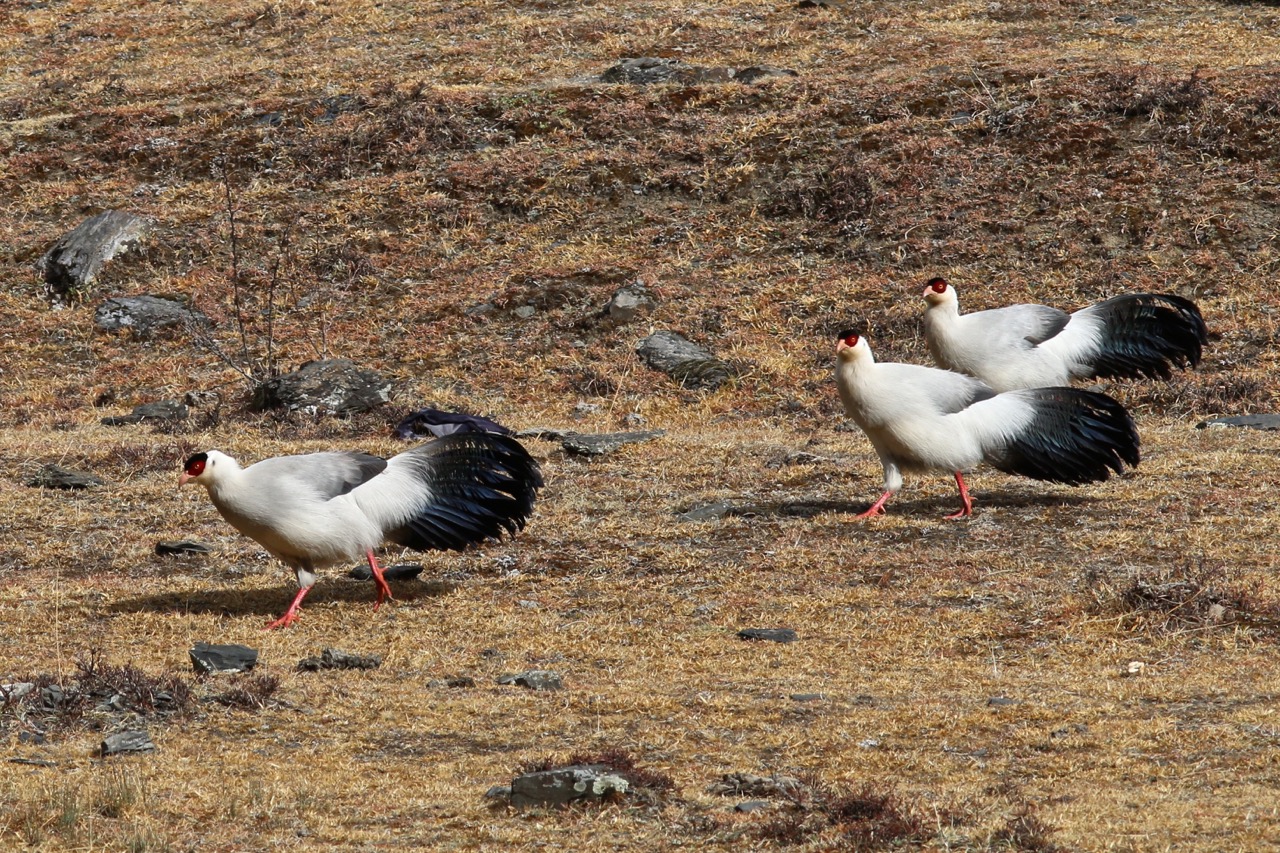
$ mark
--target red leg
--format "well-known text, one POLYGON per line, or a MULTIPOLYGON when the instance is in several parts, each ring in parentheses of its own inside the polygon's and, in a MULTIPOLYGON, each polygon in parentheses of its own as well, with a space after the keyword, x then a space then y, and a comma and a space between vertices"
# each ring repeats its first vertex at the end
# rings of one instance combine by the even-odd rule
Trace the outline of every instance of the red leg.
POLYGON ((875 516, 883 513, 886 502, 892 496, 893 492, 889 491, 885 491, 875 503, 867 510, 855 516, 855 519, 863 519, 875 516))
POLYGON ((301 605, 302 601, 311 588, 309 586, 300 588, 285 613, 279 618, 269 623, 263 630, 270 630, 278 628, 288 627, 296 621, 301 605))
POLYGON ((955 477, 963 504, 963 506, 959 511, 945 517, 948 519, 958 519, 964 517, 972 516, 972 503, 966 486, 963 479, 961 472, 957 471, 955 477))
POLYGON ((376 587, 376 597, 374 607, 375 612, 384 601, 393 599, 392 592, 384 577, 382 568, 378 564, 373 551, 369 550, 366 554, 376 587))

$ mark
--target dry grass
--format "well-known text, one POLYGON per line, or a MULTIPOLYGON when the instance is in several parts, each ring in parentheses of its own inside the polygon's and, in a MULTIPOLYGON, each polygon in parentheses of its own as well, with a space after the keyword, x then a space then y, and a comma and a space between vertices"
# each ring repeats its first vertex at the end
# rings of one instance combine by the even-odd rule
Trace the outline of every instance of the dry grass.
POLYGON ((1192 429, 1203 417, 1276 409, 1277 140, 1280 136, 1279 11, 1262 3, 1147 4, 1133 10, 1067 3, 847 3, 839 10, 734 2, 388 4, 305 2, 147 4, 61 0, 0 8, 0 186, 0 684, 36 674, 70 684, 89 655, 150 677, 190 680, 186 651, 197 641, 246 643, 262 650, 254 678, 198 684, 192 711, 147 719, 157 753, 99 761, 93 710, 34 743, 31 729, 5 717, 6 757, 32 759, 0 777, 0 847, 145 850, 605 847, 759 849, 1257 849, 1280 842, 1275 806, 1276 434, 1192 429), (862 436, 838 428, 830 335, 855 321, 867 327, 880 358, 923 361, 918 286, 933 273, 956 282, 969 309, 1034 298, 1073 307, 1125 290, 1172 290, 1202 304, 1213 336, 1203 367, 1170 383, 1111 387, 1139 416, 1145 459, 1135 476, 1076 490, 978 473, 972 522, 943 523, 955 499, 946 477, 913 479, 882 521, 850 521, 876 495, 880 473, 862 436), (328 572, 292 631, 258 631, 287 604, 291 577, 219 520, 203 496, 173 490, 179 461, 213 445, 246 459, 337 446, 395 453, 388 426, 424 403, 480 412, 513 425, 613 430, 635 413, 666 437, 588 463, 531 440, 549 481, 530 528, 515 542, 427 560, 432 581, 398 587, 396 606, 371 614, 369 587, 328 572), (214 341, 250 369, 264 366, 268 282, 276 278, 273 355, 288 367, 319 355, 345 355, 394 377, 395 401, 385 411, 343 422, 245 414, 248 383, 201 343, 181 334, 148 342, 94 333, 92 310, 108 294, 183 293, 215 318, 214 341), (529 762, 583 754, 624 754, 675 785, 655 806, 527 814, 490 811, 481 795, 529 762), (114 206, 153 216, 158 228, 145 254, 113 263, 81 303, 51 311, 32 266, 51 241, 91 213, 114 206), (620 58, 645 54, 734 67, 770 63, 800 74, 760 83, 630 87, 589 81, 620 58), (638 363, 633 346, 651 328, 676 328, 733 365, 737 378, 716 393, 683 389, 638 363), (802 776, 815 794, 792 809, 738 814, 707 785, 732 772, 802 776), (100 426, 100 417, 196 389, 220 394, 179 428, 100 426), (72 495, 22 485, 47 461, 95 470, 108 486, 72 495), (296 661, 329 645, 384 658, 375 671, 296 673, 296 661), (621 326, 600 313, 619 285, 640 280, 659 300, 644 320, 621 326), (236 332, 224 187, 233 187, 247 338, 236 332), (563 672, 567 690, 545 694, 496 685, 497 676, 537 666, 563 672), (676 513, 716 499, 754 505, 754 512, 711 522, 677 522, 676 513), (155 557, 154 541, 191 536, 215 546, 211 557, 155 557), (740 627, 793 627, 800 639, 786 646, 735 639, 740 627), (427 682, 461 674, 477 686, 428 689, 427 682))

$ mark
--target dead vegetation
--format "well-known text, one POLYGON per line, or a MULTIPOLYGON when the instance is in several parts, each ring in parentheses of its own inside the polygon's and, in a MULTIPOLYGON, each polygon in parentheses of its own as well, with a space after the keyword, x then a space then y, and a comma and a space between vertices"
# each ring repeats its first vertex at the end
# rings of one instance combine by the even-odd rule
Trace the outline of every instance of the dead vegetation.
POLYGON ((1280 14, 1266 3, 1149 4, 1134 12, 1062 2, 790 4, 404 4, 300 2, 165 5, 64 0, 0 9, 0 188, 0 684, 33 682, 35 693, 5 697, 0 738, 15 771, 0 779, 0 846, 33 849, 317 849, 598 846, 638 849, 1256 849, 1274 845, 1276 433, 1193 429, 1205 417, 1275 410, 1280 79, 1272 65, 1280 14), (932 274, 963 286, 967 310, 1032 299, 1073 308, 1128 290, 1172 291, 1198 301, 1212 331, 1203 366, 1164 383, 1107 384, 1138 418, 1144 458, 1135 475, 1085 489, 1053 488, 979 471, 973 521, 942 523, 954 497, 946 478, 913 477, 884 520, 851 522, 876 494, 880 473, 865 439, 842 429, 830 376, 833 332, 864 325, 881 360, 924 361, 918 288, 932 274), (394 454, 391 426, 423 404, 479 412, 515 427, 666 430, 663 438, 588 462, 530 438, 549 482, 529 529, 514 542, 426 559, 423 580, 371 615, 368 586, 327 571, 293 632, 258 631, 288 600, 291 579, 196 496, 173 490, 180 461, 213 446, 245 459, 338 447, 394 454), (545 821, 489 812, 480 796, 491 783, 539 756, 609 757, 666 780, 652 808, 570 812, 545 821), (321 355, 350 357, 393 378, 393 404, 347 420, 245 410, 252 381, 321 355), (144 253, 110 264, 82 302, 52 311, 33 266, 52 241, 89 215, 114 207, 158 222, 144 253), (206 340, 189 331, 147 341, 95 332, 92 312, 102 297, 143 292, 187 297, 215 320, 206 340), (681 332, 732 366, 734 378, 714 393, 680 386, 637 361, 635 343, 659 327, 681 332), (799 74, 751 83, 600 84, 592 79, 622 58, 647 54, 725 68, 772 64, 799 74), (261 670, 229 680, 186 680, 192 642, 242 642, 261 648, 261 670), (154 756, 89 759, 113 695, 154 735, 154 756), (378 671, 297 675, 295 661, 352 635, 385 660, 378 671), (178 424, 102 427, 101 417, 193 391, 208 401, 178 424), (50 460, 91 469, 108 484, 77 494, 27 488, 28 475, 50 460), (804 793, 709 792, 730 774, 806 780, 804 793), (568 689, 546 694, 497 685, 497 677, 534 666, 562 671, 568 689), (657 305, 630 324, 608 317, 610 295, 640 281, 657 305), (159 538, 206 541, 210 557, 156 557, 159 538), (737 640, 743 627, 792 627, 799 640, 784 645, 737 640), (684 522, 680 512, 721 501, 751 510, 684 522), (739 815, 731 807, 756 795, 773 806, 739 815))

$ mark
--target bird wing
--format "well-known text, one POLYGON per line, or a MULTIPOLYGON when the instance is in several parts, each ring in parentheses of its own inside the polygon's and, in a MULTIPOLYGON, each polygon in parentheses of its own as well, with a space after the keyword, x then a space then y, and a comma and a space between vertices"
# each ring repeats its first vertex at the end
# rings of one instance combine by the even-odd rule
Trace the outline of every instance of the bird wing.
POLYGON ((322 452, 317 453, 277 457, 261 461, 245 469, 245 474, 252 479, 257 488, 294 492, 301 492, 320 500, 328 500, 348 493, 382 473, 388 467, 388 460, 373 455, 356 452, 322 452))
POLYGON ((1013 347, 1024 349, 1040 345, 1053 338, 1064 330, 1070 321, 1071 315, 1049 306, 1032 304, 1021 304, 1003 308, 977 312, 961 316, 963 322, 973 333, 982 335, 986 342, 984 347, 994 349, 1013 347))
POLYGON ((514 438, 485 432, 463 432, 442 437, 389 459, 383 473, 334 501, 352 501, 371 522, 382 530, 385 539, 419 550, 457 550, 522 529, 532 509, 537 490, 544 484, 537 463, 514 438))
POLYGON ((881 385, 895 390, 893 396, 903 403, 904 414, 915 412, 942 415, 960 412, 977 402, 994 396, 995 392, 980 380, 957 372, 901 363, 877 363, 876 368, 881 385))
POLYGON ((507 435, 511 434, 511 430, 488 418, 462 413, 448 412, 428 407, 411 412, 396 426, 396 436, 405 440, 428 434, 440 437, 458 432, 490 432, 507 435))

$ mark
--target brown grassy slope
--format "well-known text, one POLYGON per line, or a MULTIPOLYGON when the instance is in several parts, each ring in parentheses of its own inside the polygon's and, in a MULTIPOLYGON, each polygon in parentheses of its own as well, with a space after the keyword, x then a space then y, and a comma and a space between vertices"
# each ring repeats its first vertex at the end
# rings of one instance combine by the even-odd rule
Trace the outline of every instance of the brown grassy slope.
MULTIPOLYGON (((1190 431, 1200 417, 1273 408, 1277 127, 1276 10, 1247 4, 849 4, 842 12, 742 3, 694 9, 684 4, 62 4, 2 9, 0 291, 0 680, 45 672, 68 678, 90 650, 155 672, 182 673, 195 640, 255 644, 285 703, 253 714, 205 704, 192 717, 151 725, 160 753, 106 765, 87 758, 100 734, 75 727, 36 749, 6 727, 8 754, 56 760, 0 780, 5 844, 124 849, 368 848, 401 845, 499 848, 574 841, 636 848, 760 846, 769 816, 733 816, 705 787, 726 771, 810 773, 832 784, 897 791, 926 824, 925 846, 987 847, 1023 811, 1051 826, 1047 842, 1086 849, 1247 848, 1275 842, 1273 494, 1275 440, 1266 435, 1190 431), (973 522, 942 524, 955 499, 945 478, 914 479, 883 521, 849 521, 875 495, 880 474, 861 435, 840 431, 830 375, 830 332, 854 318, 869 325, 881 359, 920 360, 918 287, 936 272, 957 282, 970 309, 1032 298, 1072 307, 1127 289, 1179 291, 1203 305, 1215 338, 1203 368, 1189 377, 1113 388, 1141 417, 1145 459, 1136 477, 1075 491, 980 473, 973 522), (662 440, 589 464, 532 441, 550 482, 534 522, 518 542, 428 561, 455 589, 403 588, 398 606, 370 617, 367 588, 329 572, 294 631, 262 636, 256 629, 288 602, 286 574, 223 524, 201 495, 173 493, 177 462, 193 449, 215 445, 248 459, 337 445, 395 452, 385 428, 398 412, 424 402, 473 408, 515 424, 613 430, 632 411, 670 432, 662 440), (104 294, 180 291, 219 319, 218 342, 238 354, 224 193, 229 183, 237 216, 251 360, 264 358, 266 287, 279 263, 275 353, 286 367, 321 354, 347 355, 396 377, 395 411, 337 424, 247 416, 239 410, 246 384, 207 348, 185 339, 143 343, 94 334, 91 312, 104 294), (679 795, 656 808, 524 817, 485 810, 478 795, 527 760, 616 745, 675 778, 679 795), (50 312, 30 266, 55 237, 90 213, 112 206, 153 215, 159 230, 146 255, 113 265, 82 305, 50 312), (638 364, 630 350, 651 325, 682 330, 732 361, 740 379, 714 395, 682 391, 638 364), (588 82, 620 57, 657 54, 709 65, 779 64, 801 76, 759 84, 636 88, 588 82), (1225 625, 1205 621, 1199 600, 1134 613, 1130 579, 1171 570, 1241 598, 1225 625), (221 389, 224 405, 173 434, 95 425, 134 403, 203 388, 221 389), (293 662, 327 645, 385 655, 383 669, 344 677, 292 673, 293 662), (22 485, 47 460, 98 470, 111 484, 85 496, 39 493, 22 485), (617 285, 639 278, 661 301, 644 323, 618 327, 598 315, 617 285), (563 671, 570 689, 547 696, 494 685, 495 676, 535 665, 563 671), (717 498, 763 505, 755 516, 675 525, 674 512, 717 498), (217 545, 213 558, 169 561, 150 556, 155 540, 189 535, 217 545), (794 626, 801 642, 768 647, 735 640, 738 627, 794 626), (478 678, 471 690, 427 689, 427 680, 461 672, 478 678), (831 461, 778 467, 777 460, 802 447, 831 461), (581 422, 569 416, 579 399, 602 406, 581 422), (1119 676, 1132 659, 1149 664, 1141 678, 1119 676), (790 515, 796 500, 828 509, 790 515)), ((840 844, 843 829, 813 825, 798 838, 812 850, 840 844)))

